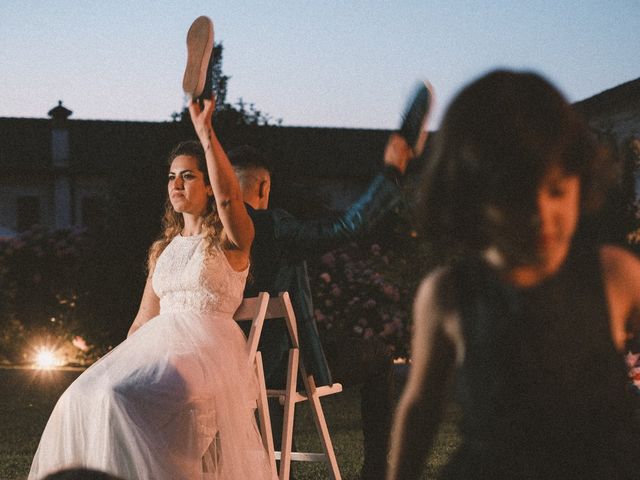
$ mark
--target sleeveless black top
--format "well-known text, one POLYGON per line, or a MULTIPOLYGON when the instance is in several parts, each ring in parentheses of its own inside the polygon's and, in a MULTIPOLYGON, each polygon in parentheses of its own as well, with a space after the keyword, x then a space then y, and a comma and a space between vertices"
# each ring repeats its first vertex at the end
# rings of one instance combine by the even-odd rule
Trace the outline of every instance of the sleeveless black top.
POLYGON ((623 358, 615 349, 611 339, 608 310, 597 246, 574 248, 557 274, 531 289, 517 289, 501 281, 495 272, 480 260, 470 260, 452 269, 465 345, 465 357, 460 373, 463 443, 445 470, 443 477, 461 479, 640 479, 640 435, 633 423, 634 401, 627 389, 628 382, 623 358))

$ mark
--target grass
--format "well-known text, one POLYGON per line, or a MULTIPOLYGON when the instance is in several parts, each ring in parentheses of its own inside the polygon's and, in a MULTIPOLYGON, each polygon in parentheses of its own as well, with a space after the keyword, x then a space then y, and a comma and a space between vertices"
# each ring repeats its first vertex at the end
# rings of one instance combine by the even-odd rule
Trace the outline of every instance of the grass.
MULTIPOLYGON (((70 383, 78 376, 79 372, 67 371, 45 371, 14 369, 0 369, 0 465, 0 480, 22 480, 26 477, 42 431, 57 399, 70 383)), ((343 480, 358 480, 362 459, 362 435, 360 423, 358 388, 347 388, 343 393, 324 398, 323 403, 343 480)), ((455 408, 450 408, 443 423, 434 451, 428 460, 423 478, 433 478, 455 448, 459 441, 456 425, 457 412, 455 408)), ((303 404, 297 409, 295 437, 300 450, 321 451, 308 407, 303 404)), ((294 463, 291 469, 298 480, 311 480, 328 478, 327 470, 323 463, 294 463)))

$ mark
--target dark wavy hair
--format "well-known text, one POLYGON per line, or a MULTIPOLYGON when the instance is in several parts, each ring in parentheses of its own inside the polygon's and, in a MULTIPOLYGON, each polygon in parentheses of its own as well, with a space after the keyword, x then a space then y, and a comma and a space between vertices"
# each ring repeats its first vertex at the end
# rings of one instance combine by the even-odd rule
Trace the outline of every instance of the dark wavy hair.
POLYGON ((477 252, 486 248, 493 240, 487 232, 485 208, 488 204, 502 207, 507 211, 531 209, 542 179, 552 166, 559 166, 567 175, 578 175, 581 181, 581 213, 592 212, 601 205, 612 179, 607 169, 609 159, 606 150, 600 146, 584 120, 549 82, 536 73, 498 70, 487 74, 465 87, 450 104, 436 138, 433 154, 423 174, 417 212, 425 238, 442 251, 477 252))
MULTIPOLYGON (((179 235, 184 227, 184 220, 182 214, 175 211, 168 197, 165 202, 165 209, 162 220, 162 232, 159 237, 150 247, 148 259, 148 269, 152 269, 158 257, 175 236, 179 235)), ((218 214, 214 198, 210 196, 204 218, 203 231, 206 241, 206 254, 212 254, 214 249, 220 245, 223 233, 223 226, 218 214)), ((168 168, 176 157, 183 155, 192 157, 196 159, 198 170, 203 173, 205 185, 211 185, 207 169, 205 154, 200 142, 191 140, 181 142, 173 148, 167 159, 168 168)))

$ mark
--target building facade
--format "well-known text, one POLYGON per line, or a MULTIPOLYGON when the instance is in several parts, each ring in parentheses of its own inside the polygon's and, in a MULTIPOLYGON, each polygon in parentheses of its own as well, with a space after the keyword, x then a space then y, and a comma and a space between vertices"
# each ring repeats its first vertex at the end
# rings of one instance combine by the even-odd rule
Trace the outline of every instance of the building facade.
MULTIPOLYGON (((73 120, 72 112, 60 102, 48 112, 49 119, 0 118, 0 165, 5 173, 0 180, 0 236, 14 236, 37 224, 49 229, 90 228, 103 223, 113 195, 133 189, 154 190, 149 195, 158 196, 157 202, 162 202, 167 154, 179 141, 193 137, 193 129, 189 121, 145 122, 73 120), (129 183, 128 176, 139 176, 138 183, 129 183)), ((309 209, 331 212, 344 209, 363 191, 370 179, 381 168, 383 150, 389 131, 379 130, 262 126, 221 127, 218 132, 226 149, 246 142, 260 148, 272 159, 274 171, 273 202, 294 211, 302 205, 317 203, 309 209)))

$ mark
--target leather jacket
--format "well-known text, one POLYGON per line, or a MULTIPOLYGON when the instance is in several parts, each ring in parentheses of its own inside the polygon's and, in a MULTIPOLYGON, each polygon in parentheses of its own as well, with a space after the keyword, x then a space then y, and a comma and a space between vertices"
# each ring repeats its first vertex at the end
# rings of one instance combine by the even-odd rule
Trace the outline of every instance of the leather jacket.
MULTIPOLYGON (((255 236, 251 254, 251 267, 244 294, 245 298, 255 296, 263 290, 275 295, 283 291, 289 292, 298 323, 301 349, 307 367, 314 376, 318 385, 331 384, 331 379, 313 315, 313 306, 305 258, 310 255, 316 256, 341 245, 367 232, 401 202, 401 193, 396 181, 397 171, 391 168, 387 168, 373 179, 366 192, 342 214, 334 218, 300 220, 282 209, 255 210, 247 204, 248 211, 254 223, 255 236)), ((263 358, 267 383, 272 388, 278 388, 276 380, 270 381, 286 360, 288 342, 286 328, 269 328, 265 325, 262 344, 263 358)))

